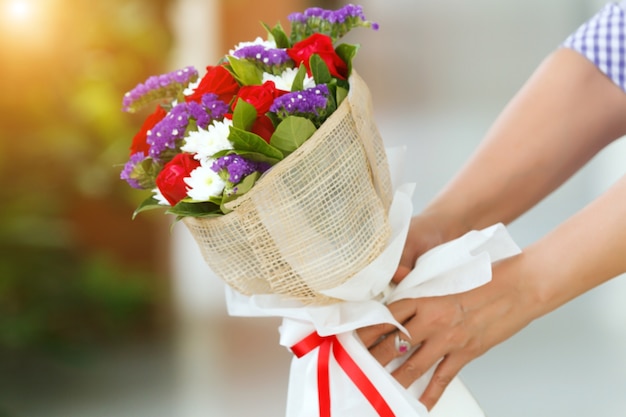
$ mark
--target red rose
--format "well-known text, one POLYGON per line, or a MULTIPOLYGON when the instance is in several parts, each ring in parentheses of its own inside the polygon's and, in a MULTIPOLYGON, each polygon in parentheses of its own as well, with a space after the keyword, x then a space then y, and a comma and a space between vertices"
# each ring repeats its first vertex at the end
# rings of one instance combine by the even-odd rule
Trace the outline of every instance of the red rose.
POLYGON ((216 94, 218 98, 226 103, 230 103, 230 102, 239 89, 239 85, 229 71, 222 66, 208 66, 206 75, 202 79, 192 94, 186 97, 186 102, 194 101, 199 102, 204 94, 211 93, 216 94))
POLYGON ((179 153, 171 161, 166 164, 161 172, 156 176, 156 184, 161 193, 172 206, 176 205, 179 201, 187 197, 187 186, 184 181, 184 178, 189 177, 191 172, 199 166, 200 162, 194 159, 192 155, 187 153, 179 153))
POLYGON ((147 132, 151 129, 166 116, 167 112, 160 106, 157 106, 156 110, 150 115, 146 119, 140 129, 138 133, 134 137, 130 149, 130 155, 140 152, 144 152, 144 155, 148 155, 148 153, 150 146, 147 142, 147 132))
POLYGON ((301 41, 294 44, 292 48, 288 49, 287 53, 298 66, 303 63, 307 69, 309 75, 311 75, 311 71, 309 63, 310 57, 314 54, 319 55, 326 64, 332 76, 345 80, 348 72, 347 64, 336 54, 331 38, 329 36, 318 33, 316 33, 301 41))
POLYGON ((255 107, 259 115, 264 114, 268 112, 274 100, 278 97, 286 93, 284 91, 276 89, 274 81, 267 81, 261 85, 242 86, 238 93, 233 104, 233 108, 235 107, 238 99, 242 99, 255 107))
POLYGON ((254 133, 261 137, 268 143, 269 143, 272 136, 275 130, 275 128, 271 120, 268 116, 264 115, 259 115, 250 130, 254 133))
POLYGON ((257 118, 250 130, 252 132, 262 137, 268 143, 275 129, 271 121, 266 115, 274 101, 278 97, 288 92, 276 89, 274 81, 267 81, 261 85, 243 86, 239 91, 234 101, 233 108, 235 107, 239 99, 243 100, 254 106, 257 112, 257 118))

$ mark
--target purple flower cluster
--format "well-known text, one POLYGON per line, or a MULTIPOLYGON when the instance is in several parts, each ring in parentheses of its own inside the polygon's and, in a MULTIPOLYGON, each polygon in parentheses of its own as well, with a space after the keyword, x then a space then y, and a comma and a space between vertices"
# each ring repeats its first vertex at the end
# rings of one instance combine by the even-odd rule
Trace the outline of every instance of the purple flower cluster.
POLYGON ((176 105, 170 110, 168 114, 147 133, 147 142, 150 146, 149 153, 149 157, 155 160, 160 160, 163 153, 167 150, 175 150, 179 141, 184 137, 189 121, 189 115, 187 109, 187 103, 182 102, 176 105))
POLYGON ((215 120, 221 120, 229 110, 229 105, 218 99, 216 94, 208 93, 202 97, 200 104, 194 101, 188 103, 184 102, 176 104, 163 119, 150 130, 147 135, 147 142, 150 146, 149 153, 149 157, 158 161, 162 159, 162 154, 168 150, 176 150, 181 141, 184 137, 189 125, 190 119, 195 120, 196 126, 205 129, 215 120))
POLYGON ((130 186, 136 189, 144 189, 144 188, 134 174, 135 168, 137 165, 144 161, 146 157, 144 152, 138 152, 132 155, 131 155, 128 161, 125 165, 120 175, 121 179, 126 181, 130 186))
POLYGON ((247 176, 254 172, 258 172, 262 173, 266 171, 271 167, 268 163, 252 161, 236 154, 231 154, 218 158, 211 167, 212 170, 218 173, 225 169, 229 176, 228 181, 235 185, 247 176))
POLYGON ((285 49, 275 48, 269 48, 260 44, 255 45, 250 45, 237 49, 233 54, 236 58, 256 61, 264 67, 268 69, 277 68, 282 68, 287 64, 291 62, 291 59, 285 49))
POLYGON ((342 37, 352 29, 359 26, 370 27, 375 30, 380 29, 377 23, 367 21, 361 5, 348 4, 337 10, 329 10, 317 7, 308 8, 302 13, 291 13, 288 18, 292 25, 292 40, 301 39, 315 32, 324 33, 336 39, 342 37))
POLYGON ((186 87, 189 83, 197 80, 198 76, 197 70, 193 66, 190 66, 165 74, 157 76, 151 76, 143 83, 138 84, 135 88, 125 94, 123 98, 123 111, 130 112, 136 111, 148 103, 156 99, 174 97, 186 87))
POLYGON ((318 117, 323 116, 328 103, 329 92, 328 87, 324 84, 320 84, 314 87, 300 91, 296 91, 285 94, 275 99, 269 110, 276 114, 282 119, 290 115, 302 115, 306 117, 314 116, 318 117))
POLYGON ((194 101, 187 103, 187 110, 190 117, 196 120, 196 125, 204 130, 215 120, 221 120, 229 110, 229 105, 223 101, 218 99, 218 95, 211 93, 207 93, 202 96, 200 104, 194 101))
POLYGON ((292 22, 307 23, 308 19, 315 18, 325 20, 331 23, 344 23, 350 18, 357 18, 365 22, 366 18, 360 5, 349 4, 335 11, 316 7, 307 8, 303 13, 293 13, 288 16, 288 19, 292 22))

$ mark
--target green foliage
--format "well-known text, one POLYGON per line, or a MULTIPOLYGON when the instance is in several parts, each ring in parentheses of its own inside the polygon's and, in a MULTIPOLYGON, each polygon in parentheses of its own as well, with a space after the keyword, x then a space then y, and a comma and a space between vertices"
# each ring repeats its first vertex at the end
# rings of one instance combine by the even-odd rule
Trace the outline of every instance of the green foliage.
POLYGON ((217 215, 220 205, 212 202, 197 202, 185 200, 182 200, 173 207, 167 210, 167 213, 177 215, 179 220, 184 217, 211 217, 217 215))
POLYGON ((238 153, 243 154, 248 151, 247 156, 251 156, 253 154, 260 154, 277 161, 282 160, 284 156, 281 151, 270 145, 258 135, 232 126, 230 129, 229 139, 233 144, 235 149, 243 151, 238 153))
POLYGON ((150 284, 154 278, 144 271, 139 270, 131 271, 103 257, 80 257, 64 249, 2 246, 0 250, 0 262, 2 266, 0 277, 0 349, 11 351, 40 350, 57 353, 128 337, 135 329, 139 321, 149 320, 146 312, 154 301, 155 287, 150 284), (23 262, 14 262, 16 258, 23 262))
POLYGON ((326 84, 330 83, 333 79, 329 70, 326 64, 322 58, 318 54, 313 54, 310 58, 310 64, 311 72, 316 84, 326 84))
POLYGON ((273 28, 269 27, 266 23, 262 23, 263 27, 267 30, 270 39, 274 39, 275 43, 278 48, 288 48, 292 46, 288 36, 286 34, 280 23, 273 28))
POLYGON ((149 196, 151 197, 146 198, 135 210, 132 216, 134 220, 138 214, 149 210, 160 209, 164 208, 163 207, 153 196, 149 196))
POLYGON ((305 66, 304 65, 300 65, 300 66, 292 84, 292 89, 291 87, 291 92, 304 90, 304 81, 307 74, 307 71, 305 66))
POLYGON ((295 116, 287 116, 277 127, 270 140, 270 144, 282 151, 286 156, 299 147, 314 134, 317 129, 311 120, 303 117, 295 116))
POLYGON ((231 193, 226 193, 222 201, 220 208, 223 213, 227 213, 232 211, 228 204, 248 192, 254 185, 259 178, 261 174, 258 172, 254 172, 247 176, 237 185, 236 189, 231 189, 231 193))
POLYGON ((257 112, 254 106, 250 104, 244 100, 238 100, 233 113, 233 119, 232 119, 234 127, 243 130, 249 130, 254 123, 257 117, 257 112))
MULTIPOLYGON (((129 118, 121 113, 121 95, 147 76, 164 72, 171 41, 167 26, 168 0, 115 0, 88 2, 81 0, 66 0, 52 10, 50 2, 33 2, 33 7, 44 20, 0 26, 0 47, 3 63, 0 83, 0 190, 0 348, 16 351, 67 347, 119 339, 143 332, 155 311, 157 298, 155 273, 146 266, 155 243, 146 240, 137 250, 135 265, 127 263, 116 246, 98 243, 84 244, 76 235, 94 236, 96 231, 78 229, 76 216, 89 217, 91 213, 77 211, 77 206, 84 198, 116 203, 124 207, 124 221, 137 203, 135 193, 119 180, 119 162, 127 159, 129 142, 146 116, 141 113, 129 118)), ((111 220, 106 226, 121 242, 134 240, 133 234, 146 229, 128 230, 111 220)), ((97 226, 100 220, 95 217, 90 224, 97 226)))
POLYGON ((228 56, 228 61, 233 71, 235 78, 243 85, 258 85, 262 84, 262 70, 252 62, 245 60, 236 58, 232 56, 228 56))
POLYGON ((346 62, 348 70, 348 74, 351 74, 353 66, 353 60, 358 52, 359 46, 357 45, 342 43, 336 47, 335 51, 340 58, 345 62, 346 62))

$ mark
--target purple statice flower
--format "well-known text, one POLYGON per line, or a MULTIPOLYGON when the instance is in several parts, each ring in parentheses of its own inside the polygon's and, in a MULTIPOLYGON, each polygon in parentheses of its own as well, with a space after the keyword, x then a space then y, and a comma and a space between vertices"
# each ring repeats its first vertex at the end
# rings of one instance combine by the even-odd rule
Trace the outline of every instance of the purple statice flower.
POLYGON ((243 59, 253 61, 258 64, 263 71, 274 74, 278 73, 282 70, 293 62, 287 53, 286 49, 278 48, 271 48, 261 44, 254 44, 239 48, 233 52, 233 56, 239 59, 243 59))
POLYGON ((140 163, 144 161, 146 157, 144 152, 137 152, 130 156, 128 161, 121 172, 120 177, 121 179, 126 181, 132 188, 139 189, 144 189, 140 182, 137 178, 137 175, 134 175, 135 169, 140 163))
POLYGON ((287 16, 292 25, 291 32, 291 41, 295 43, 309 36, 314 33, 320 33, 328 35, 335 41, 343 36, 356 27, 370 27, 375 30, 380 29, 378 24, 367 20, 360 5, 348 4, 337 10, 329 10, 316 7, 308 8, 302 13, 293 13, 287 16))
POLYGON ((262 162, 253 161, 236 154, 231 154, 217 158, 210 168, 217 173, 224 172, 228 174, 228 181, 233 184, 237 184, 247 176, 255 172, 259 172, 262 173, 266 171, 270 168, 270 164, 262 162))
POLYGON ((328 87, 324 84, 320 84, 314 87, 300 91, 296 91, 285 94, 275 99, 269 110, 276 114, 279 118, 283 119, 291 115, 303 116, 313 121, 318 127, 323 121, 323 117, 325 116, 328 103, 329 92, 328 87))
POLYGON ((197 80, 198 76, 197 70, 193 66, 189 66, 166 74, 155 76, 151 76, 143 83, 138 84, 135 88, 125 94, 123 98, 122 107, 123 111, 130 112, 135 112, 151 101, 158 99, 173 98, 180 94, 188 84, 197 80))
POLYGON ((254 45, 249 45, 236 50, 233 54, 236 58, 243 59, 257 60, 267 65, 283 65, 290 59, 285 49, 277 48, 269 48, 261 44, 254 45))
POLYGON ((330 23, 346 23, 349 19, 354 19, 358 21, 364 22, 367 20, 363 12, 362 6, 353 4, 349 4, 329 14, 326 18, 330 23))
POLYGON ((202 96, 200 103, 193 101, 187 103, 187 109, 188 115, 196 121, 196 125, 200 128, 205 129, 215 120, 221 120, 229 110, 228 104, 218 99, 218 95, 211 93, 207 93, 202 96))
POLYGON ((304 15, 307 19, 314 18, 326 19, 328 15, 334 13, 330 10, 325 9, 318 7, 312 7, 305 10, 304 15))
POLYGON ((158 161, 162 159, 162 154, 168 150, 176 150, 180 140, 184 137, 189 121, 189 115, 187 109, 187 103, 182 102, 176 105, 170 110, 168 114, 147 133, 147 142, 150 146, 149 152, 149 156, 153 159, 158 161))
POLYGON ((291 23, 306 24, 308 17, 303 13, 299 12, 295 12, 288 15, 288 19, 291 23))
POLYGON ((167 160, 171 156, 171 152, 178 149, 188 130, 193 130, 197 128, 206 129, 213 121, 222 119, 229 110, 228 104, 218 99, 218 96, 212 93, 208 93, 203 95, 199 103, 194 101, 177 103, 162 120, 153 127, 147 134, 147 142, 150 146, 148 156, 157 161, 167 160), (189 122, 195 120, 195 125, 189 122))

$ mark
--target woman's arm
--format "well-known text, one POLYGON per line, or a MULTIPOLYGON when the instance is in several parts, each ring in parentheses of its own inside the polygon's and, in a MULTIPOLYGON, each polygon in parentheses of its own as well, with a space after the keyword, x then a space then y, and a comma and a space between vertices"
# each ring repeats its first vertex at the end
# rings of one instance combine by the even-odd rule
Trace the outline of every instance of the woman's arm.
MULTIPOLYGON (((526 211, 560 185, 608 143, 626 134, 626 94, 591 62, 570 49, 559 49, 544 62, 496 121, 484 142, 462 170, 422 213, 413 219, 398 272, 398 280, 414 266, 415 260, 428 248, 461 235, 468 230, 482 228, 497 222, 508 223, 526 211)), ((551 311, 577 296, 626 270, 626 179, 623 179, 604 195, 519 255, 495 264, 491 282, 472 291, 449 296, 398 301, 388 307, 411 334, 411 343, 422 345, 393 375, 407 387, 441 359, 436 371, 421 400, 429 408, 435 405, 447 385, 465 364, 516 333, 533 320, 551 311)), ((359 335, 375 357, 383 364, 398 356, 392 336, 375 345, 380 335, 394 330, 391 326, 381 325, 360 330, 359 335)))
POLYGON ((425 210, 424 215, 445 216, 451 227, 446 233, 448 238, 458 237, 468 230, 482 228, 498 222, 509 223, 525 212, 558 187, 605 146, 626 132, 626 95, 592 63, 575 51, 561 48, 547 58, 500 115, 471 159, 425 210))
POLYGON ((470 230, 480 229, 499 222, 509 224, 557 188, 609 143, 626 133, 626 94, 589 60, 571 49, 562 48, 557 50, 544 61, 500 115, 477 150, 460 171, 422 212, 413 219, 399 267, 394 280, 399 281, 412 269, 418 256, 434 246, 458 237, 470 230))
MULTIPOLYGON (((420 399, 428 408, 433 408, 447 385, 467 363, 518 332, 533 320, 548 313, 572 299, 626 271, 626 176, 605 194, 519 255, 500 262, 494 266, 492 282, 466 293, 449 296, 400 301, 389 308, 410 333, 413 345, 422 344, 416 353, 394 372, 394 376, 403 386, 408 386, 442 358, 430 383, 420 399)), ((393 346, 392 337, 370 350, 383 365, 398 355, 393 346)))

